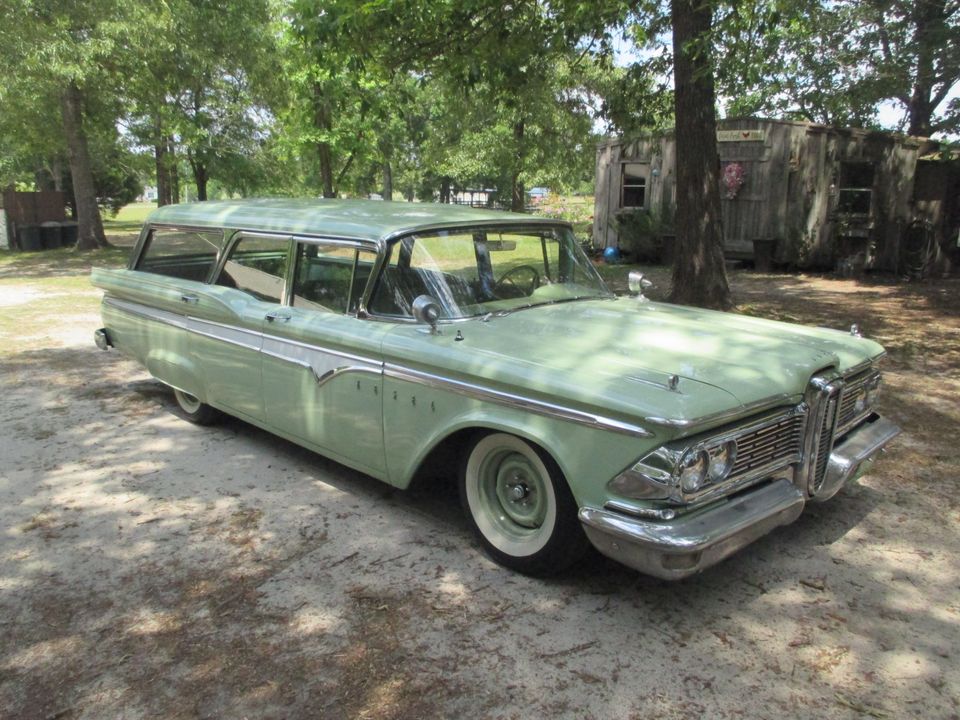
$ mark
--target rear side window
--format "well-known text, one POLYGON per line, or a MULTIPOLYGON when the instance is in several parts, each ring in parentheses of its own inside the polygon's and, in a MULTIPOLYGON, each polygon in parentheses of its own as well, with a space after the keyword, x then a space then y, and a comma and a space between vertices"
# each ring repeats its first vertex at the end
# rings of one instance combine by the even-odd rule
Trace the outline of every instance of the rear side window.
POLYGON ((156 274, 202 282, 206 281, 214 265, 223 240, 223 234, 219 231, 199 231, 172 229, 152 229, 135 269, 156 274))
POLYGON ((215 284, 241 290, 262 301, 280 303, 283 297, 289 246, 289 240, 280 238, 242 237, 234 246, 215 284))

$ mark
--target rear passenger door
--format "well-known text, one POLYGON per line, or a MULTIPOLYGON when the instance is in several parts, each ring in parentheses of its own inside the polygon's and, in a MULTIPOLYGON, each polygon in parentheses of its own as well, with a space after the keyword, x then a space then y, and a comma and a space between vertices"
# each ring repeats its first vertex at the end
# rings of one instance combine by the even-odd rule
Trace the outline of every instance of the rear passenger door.
POLYGON ((289 300, 279 316, 264 327, 262 377, 266 417, 271 428, 321 449, 325 454, 377 475, 384 469, 382 422, 382 369, 380 342, 389 325, 356 318, 358 306, 377 256, 372 251, 351 243, 303 240, 295 243, 289 300))
POLYGON ((192 353, 202 372, 207 403, 223 408, 242 418, 263 422, 265 415, 261 383, 261 352, 265 327, 287 316, 283 303, 286 296, 286 272, 289 265, 291 242, 290 237, 256 234, 239 234, 233 239, 214 281, 191 299, 191 309, 188 323, 192 353))

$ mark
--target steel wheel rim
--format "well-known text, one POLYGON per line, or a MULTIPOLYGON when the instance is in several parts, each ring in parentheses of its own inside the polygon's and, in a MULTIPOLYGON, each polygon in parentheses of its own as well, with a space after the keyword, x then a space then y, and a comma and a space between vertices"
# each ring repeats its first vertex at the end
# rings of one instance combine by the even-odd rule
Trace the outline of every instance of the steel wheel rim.
POLYGON ((497 434, 485 437, 476 445, 467 465, 467 498, 473 518, 484 537, 497 549, 514 556, 532 555, 544 547, 552 535, 556 519, 556 500, 549 474, 542 460, 525 442, 513 436, 497 434))

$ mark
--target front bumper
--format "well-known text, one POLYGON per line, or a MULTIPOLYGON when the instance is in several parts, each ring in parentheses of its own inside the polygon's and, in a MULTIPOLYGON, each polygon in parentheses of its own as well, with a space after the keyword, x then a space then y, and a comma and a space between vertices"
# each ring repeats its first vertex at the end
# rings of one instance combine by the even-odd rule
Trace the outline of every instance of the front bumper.
MULTIPOLYGON (((647 520, 608 510, 585 507, 580 510, 579 517, 589 539, 600 552, 630 567, 659 578, 680 579, 704 570, 778 527, 795 521, 805 507, 806 495, 789 479, 781 477, 762 486, 739 495, 722 504, 703 512, 680 516, 670 521, 647 520)), ((843 484, 863 470, 876 454, 901 431, 896 425, 879 417, 851 432, 835 446, 830 456, 826 479, 820 493, 835 494, 843 484)))

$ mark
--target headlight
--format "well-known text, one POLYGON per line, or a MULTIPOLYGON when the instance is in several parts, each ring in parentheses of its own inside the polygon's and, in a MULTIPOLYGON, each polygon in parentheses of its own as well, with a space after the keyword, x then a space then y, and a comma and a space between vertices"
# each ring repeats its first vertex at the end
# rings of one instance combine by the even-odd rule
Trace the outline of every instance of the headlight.
POLYGON ((681 464, 680 471, 680 481, 681 489, 687 493, 693 493, 699 490, 703 485, 707 474, 709 463, 709 458, 706 452, 701 450, 688 453, 684 458, 681 464))
POLYGON ((719 482, 725 479, 730 473, 735 462, 737 445, 735 441, 728 441, 719 446, 710 449, 709 454, 709 467, 708 474, 711 482, 719 482))

